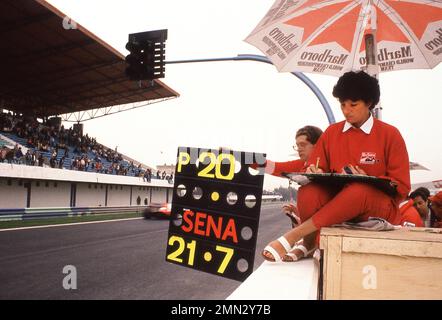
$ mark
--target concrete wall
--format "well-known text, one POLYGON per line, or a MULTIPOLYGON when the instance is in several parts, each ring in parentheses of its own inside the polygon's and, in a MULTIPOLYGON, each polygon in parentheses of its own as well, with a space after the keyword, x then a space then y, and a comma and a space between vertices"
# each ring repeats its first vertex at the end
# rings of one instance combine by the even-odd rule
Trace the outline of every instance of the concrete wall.
POLYGON ((122 185, 81 182, 72 182, 37 179, 29 179, 9 178, 0 176, 0 209, 13 208, 27 208, 28 190, 25 185, 30 184, 31 188, 30 199, 30 208, 49 207, 70 207, 71 201, 71 185, 76 183, 76 207, 93 207, 106 206, 106 187, 108 188, 107 201, 107 206, 137 206, 137 198, 140 197, 142 207, 143 206, 152 202, 165 203, 167 199, 171 202, 173 192, 172 188, 122 185))
POLYGON ((71 183, 66 182, 43 180, 31 181, 31 196, 30 207, 70 207, 70 201, 71 183))
POLYGON ((132 206, 137 206, 137 199, 139 196, 141 201, 140 205, 145 205, 145 200, 147 200, 147 204, 150 204, 150 189, 149 187, 145 187, 133 186, 132 189, 132 206))
POLYGON ((164 189, 161 189, 156 187, 152 187, 152 193, 151 202, 156 203, 165 203, 167 200, 167 196, 165 191, 164 193, 164 189))
POLYGON ((26 207, 27 199, 27 188, 25 188, 23 184, 23 180, 13 179, 9 179, 3 178, 5 179, 0 179, 0 208, 22 208, 26 207), (8 186, 8 180, 12 184, 8 186), (19 185, 19 181, 22 181, 22 185, 19 185))
POLYGON ((93 206, 91 207, 105 206, 106 185, 94 183, 77 183, 76 200, 76 207, 84 207, 93 206))
POLYGON ((109 185, 108 188, 108 197, 107 206, 129 206, 130 204, 130 192, 131 186, 115 185, 109 185))

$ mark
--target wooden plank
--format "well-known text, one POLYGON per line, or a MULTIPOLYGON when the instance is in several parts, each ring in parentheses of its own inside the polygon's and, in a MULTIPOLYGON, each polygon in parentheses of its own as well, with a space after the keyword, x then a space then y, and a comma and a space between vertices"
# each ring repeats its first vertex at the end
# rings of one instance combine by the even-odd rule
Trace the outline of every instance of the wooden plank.
POLYGON ((327 247, 328 242, 328 238, 327 236, 322 234, 322 230, 321 228, 320 236, 320 240, 319 247, 322 253, 321 257, 321 261, 322 267, 320 270, 321 274, 319 276, 319 281, 318 286, 322 286, 318 288, 318 294, 321 296, 317 297, 322 300, 325 299, 326 294, 327 280, 327 263, 328 245, 327 247))
POLYGON ((343 237, 342 248, 343 252, 347 252, 364 253, 413 257, 442 258, 442 243, 438 242, 405 241, 403 240, 375 239, 357 238, 343 237))
POLYGON ((328 237, 327 244, 327 250, 324 255, 327 261, 326 268, 324 268, 324 272, 326 275, 324 278, 324 282, 326 285, 324 289, 324 299, 329 300, 334 300, 341 299, 341 263, 342 241, 342 237, 328 237))
POLYGON ((389 231, 372 231, 360 230, 341 228, 321 228, 321 236, 337 236, 352 237, 365 238, 388 239, 393 239, 409 241, 422 241, 437 242, 442 243, 442 229, 436 228, 403 228, 395 230, 389 231))
POLYGON ((322 289, 319 289, 318 292, 321 292, 323 301, 325 298, 326 300, 327 283, 328 275, 327 277, 328 258, 327 260, 328 254, 328 249, 326 246, 323 250, 322 261, 323 266, 322 267, 322 289))
POLYGON ((322 231, 320 234, 320 239, 319 248, 322 249, 326 249, 327 247, 327 241, 328 237, 327 236, 322 234, 322 231))
POLYGON ((442 259, 434 258, 423 258, 415 257, 411 258, 400 256, 384 255, 361 253, 342 253, 342 270, 341 299, 442 299, 442 279, 437 272, 442 270, 442 259))

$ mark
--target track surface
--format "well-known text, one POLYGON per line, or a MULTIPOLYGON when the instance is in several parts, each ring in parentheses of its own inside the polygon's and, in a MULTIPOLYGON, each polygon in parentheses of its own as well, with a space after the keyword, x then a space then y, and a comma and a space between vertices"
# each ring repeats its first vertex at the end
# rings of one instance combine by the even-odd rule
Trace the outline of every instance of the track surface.
MULTIPOLYGON (((48 228, 8 231, 0 232, 0 299, 184 299, 225 299, 239 286, 239 282, 165 262, 165 251, 168 229, 168 220, 135 220, 53 227, 48 228), (74 265, 77 271, 77 290, 65 290, 62 285, 65 275, 62 270, 67 265, 74 265)), ((281 212, 282 204, 267 204, 262 207, 255 260, 255 270, 262 262, 261 251, 267 243, 276 238, 289 229, 289 220, 281 212)))

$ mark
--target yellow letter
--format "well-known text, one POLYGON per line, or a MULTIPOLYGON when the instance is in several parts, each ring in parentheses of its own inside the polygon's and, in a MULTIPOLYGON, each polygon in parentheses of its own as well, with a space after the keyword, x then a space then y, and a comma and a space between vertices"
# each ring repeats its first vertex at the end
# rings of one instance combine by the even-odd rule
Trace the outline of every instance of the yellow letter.
POLYGON ((178 165, 177 172, 181 172, 181 169, 182 165, 186 165, 189 164, 190 160, 190 155, 186 152, 180 152, 178 158, 178 165))

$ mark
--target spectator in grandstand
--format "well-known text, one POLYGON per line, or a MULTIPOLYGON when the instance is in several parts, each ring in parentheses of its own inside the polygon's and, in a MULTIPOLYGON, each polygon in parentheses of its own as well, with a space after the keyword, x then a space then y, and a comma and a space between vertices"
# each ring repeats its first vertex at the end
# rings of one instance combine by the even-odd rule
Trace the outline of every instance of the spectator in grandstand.
POLYGON ((49 146, 47 142, 45 141, 41 142, 43 143, 39 143, 40 147, 39 146, 40 151, 47 152, 49 151, 49 146))
POLYGON ((0 131, 10 132, 12 129, 12 122, 9 116, 6 114, 2 112, 0 114, 0 131))
POLYGON ((333 95, 338 98, 345 121, 330 125, 317 142, 307 162, 305 169, 307 173, 337 172, 347 175, 346 167, 352 174, 382 177, 390 180, 391 187, 395 189, 394 195, 390 195, 366 183, 354 182, 338 187, 319 183, 311 182, 299 188, 298 195, 298 209, 302 223, 265 247, 262 255, 267 260, 292 262, 313 254, 315 250, 316 238, 320 228, 348 221, 358 222, 365 221, 370 217, 382 218, 395 225, 399 223, 401 216, 397 205, 408 195, 410 188, 410 178, 408 154, 405 143, 398 129, 372 117, 371 111, 379 101, 380 95, 378 80, 363 71, 344 73, 333 88, 333 95), (305 252, 300 251, 294 244, 304 238, 305 252))
POLYGON ((85 163, 86 165, 85 161, 84 156, 81 156, 80 160, 79 161, 79 165, 78 170, 83 171, 85 170, 85 163))
POLYGON ((53 148, 56 146, 55 143, 55 139, 53 135, 50 135, 49 140, 49 145, 52 149, 53 148))
POLYGON ((437 228, 442 228, 442 191, 440 192, 439 192, 433 196, 429 197, 430 202, 431 210, 434 216, 434 221, 433 219, 432 227, 437 228))
POLYGON ((6 157, 6 162, 11 163, 9 164, 13 163, 14 159, 14 155, 15 155, 14 149, 11 149, 7 148, 6 157))
POLYGON ((100 173, 102 169, 102 165, 101 161, 97 160, 95 163, 95 171, 98 173, 100 173))
POLYGON ((37 165, 38 157, 38 152, 36 152, 35 149, 32 153, 31 158, 31 165, 33 166, 37 165))
POLYGON ((72 157, 71 162, 71 164, 70 169, 73 170, 78 170, 78 157, 72 157))
POLYGON ((17 145, 16 145, 15 149, 14 158, 14 162, 18 164, 22 164, 23 163, 23 159, 24 155, 23 156, 22 148, 17 145))
POLYGON ((36 144, 35 146, 34 140, 32 136, 29 136, 27 139, 27 145, 32 148, 35 148, 36 144))
POLYGON ((146 169, 143 176, 143 181, 146 182, 150 182, 151 180, 150 173, 149 175, 149 171, 150 170, 146 169))
POLYGON ((62 157, 61 157, 59 161, 58 166, 59 169, 63 169, 64 163, 66 159, 66 157, 64 156, 62 157))
POLYGON ((8 152, 8 148, 4 145, 3 145, 1 150, 0 153, 0 162, 6 162, 6 156, 8 152))
POLYGON ((53 155, 52 155, 49 162, 51 168, 56 168, 57 164, 56 161, 56 157, 53 155))
POLYGON ((28 149, 25 155, 25 164, 31 166, 29 165, 33 165, 32 162, 32 154, 30 150, 31 149, 28 149))
POLYGON ((42 153, 39 153, 38 160, 38 166, 43 167, 44 161, 44 159, 42 153))

